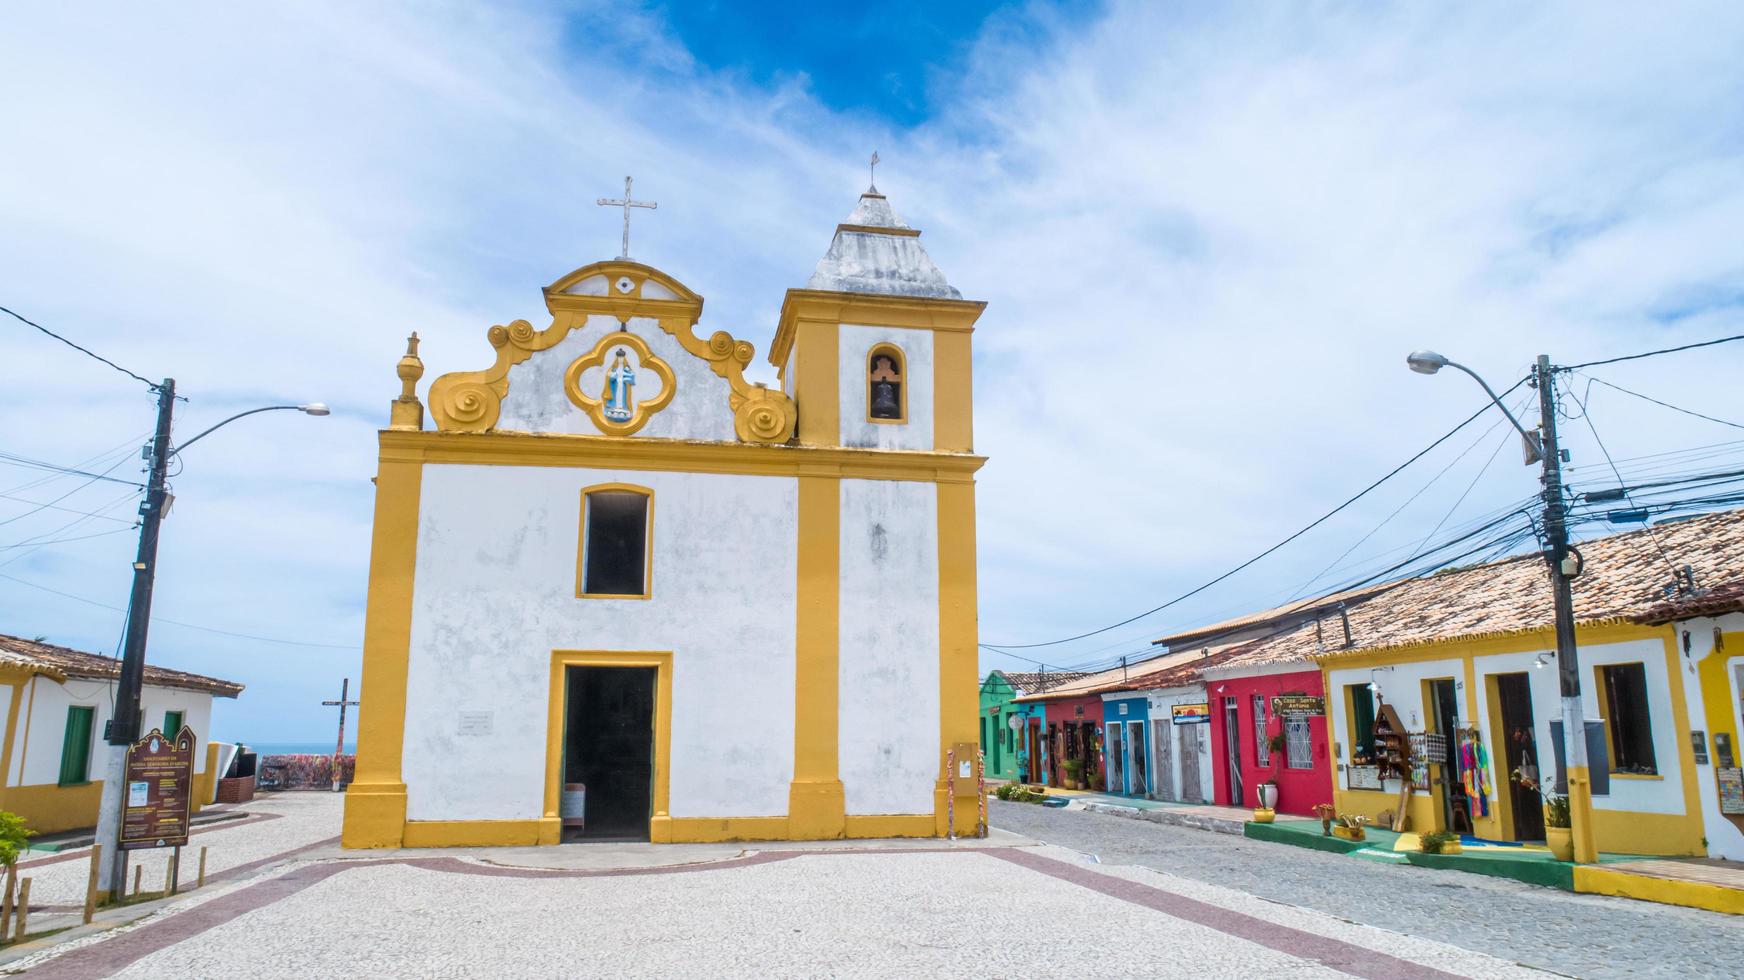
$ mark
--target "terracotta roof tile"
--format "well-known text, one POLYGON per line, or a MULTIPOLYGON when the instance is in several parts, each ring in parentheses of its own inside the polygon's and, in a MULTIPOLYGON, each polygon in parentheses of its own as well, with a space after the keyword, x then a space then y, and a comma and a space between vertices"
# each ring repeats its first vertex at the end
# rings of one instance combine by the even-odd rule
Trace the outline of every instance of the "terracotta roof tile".
MULTIPOLYGON (((59 676, 100 679, 117 679, 120 673, 120 660, 109 657, 13 636, 0 634, 0 663, 37 668, 59 676)), ((144 684, 152 686, 176 688, 200 691, 223 697, 237 697, 244 688, 243 684, 147 664, 144 673, 144 684)))
POLYGON ((1038 693, 1087 676, 1086 672, 1075 671, 1021 672, 997 671, 1022 693, 1038 693))

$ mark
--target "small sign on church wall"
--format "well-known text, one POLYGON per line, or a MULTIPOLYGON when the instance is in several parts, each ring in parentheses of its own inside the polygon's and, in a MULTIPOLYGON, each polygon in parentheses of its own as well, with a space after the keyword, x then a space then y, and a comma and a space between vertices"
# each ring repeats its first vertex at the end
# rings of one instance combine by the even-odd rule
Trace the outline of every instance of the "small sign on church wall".
POLYGON ((465 737, 475 737, 492 735, 494 713, 490 711, 465 711, 458 714, 457 735, 465 737))

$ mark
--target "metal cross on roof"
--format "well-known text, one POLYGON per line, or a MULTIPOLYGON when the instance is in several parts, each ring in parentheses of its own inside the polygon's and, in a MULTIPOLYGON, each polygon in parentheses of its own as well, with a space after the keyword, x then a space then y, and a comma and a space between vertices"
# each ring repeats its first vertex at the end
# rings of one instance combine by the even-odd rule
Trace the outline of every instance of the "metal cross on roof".
POLYGON ((869 182, 869 193, 878 194, 875 184, 875 167, 881 161, 878 154, 875 150, 870 157, 869 166, 870 179, 869 182))
POLYGON ((623 223, 622 253, 618 258, 627 260, 629 256, 630 224, 630 208, 657 209, 657 202, 643 202, 632 199, 631 194, 632 178, 626 175, 624 197, 620 199, 599 198, 596 203, 601 206, 623 207, 623 223))

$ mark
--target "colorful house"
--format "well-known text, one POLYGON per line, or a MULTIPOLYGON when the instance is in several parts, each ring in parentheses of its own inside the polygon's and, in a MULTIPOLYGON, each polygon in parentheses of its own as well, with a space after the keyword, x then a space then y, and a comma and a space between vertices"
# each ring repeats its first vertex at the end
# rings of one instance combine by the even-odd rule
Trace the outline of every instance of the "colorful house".
POLYGON ((1640 619, 1645 625, 1670 627, 1686 669, 1685 701, 1689 715, 1691 753, 1708 857, 1744 861, 1744 692, 1744 579, 1736 579, 1693 595, 1655 605, 1640 619))
POLYGON ((1286 814, 1313 815, 1315 805, 1332 803, 1332 768, 1327 730, 1323 678, 1316 665, 1305 658, 1278 657, 1264 649, 1238 649, 1226 661, 1203 672, 1210 697, 1210 737, 1214 758, 1212 770, 1216 804, 1258 808, 1262 803, 1261 785, 1276 785, 1274 808, 1286 814))
MULTIPOLYGON (((1413 831, 1449 829, 1499 840, 1542 840, 1544 829, 1539 788, 1563 782, 1562 739, 1551 589, 1541 556, 1533 554, 1402 582, 1340 614, 1336 623, 1309 623, 1247 647, 1279 662, 1306 657, 1321 666, 1334 768, 1334 798, 1340 812, 1379 816, 1403 810, 1413 831)), ((1735 510, 1580 543, 1583 571, 1572 582, 1596 844, 1601 852, 1666 855, 1739 853, 1737 810, 1744 811, 1737 770, 1739 660, 1744 640, 1723 651, 1740 622, 1730 596, 1744 564, 1744 512, 1735 510), (1714 735, 1726 736, 1727 757, 1718 755, 1714 735)))
POLYGON ((1113 794, 1141 797, 1151 795, 1151 779, 1149 764, 1150 719, 1148 698, 1141 692, 1120 691, 1102 694, 1103 742, 1107 768, 1106 791, 1113 794))
MULTIPOLYGON (((37 834, 94 827, 103 786, 101 750, 103 731, 112 714, 114 685, 121 665, 115 658, 0 634, 0 725, 4 725, 4 742, 0 752, 0 810, 18 813, 37 834)), ((195 734, 194 808, 211 799, 217 773, 217 754, 208 741, 213 698, 235 698, 244 690, 241 684, 147 664, 144 672, 141 708, 142 728, 171 732, 187 725, 195 734)))
POLYGON ((1195 682, 1152 689, 1145 692, 1152 729, 1151 745, 1153 797, 1160 800, 1189 803, 1211 802, 1213 791, 1212 739, 1208 738, 1210 711, 1203 682, 1195 682))
POLYGON ((1045 692, 1052 687, 1086 676, 1081 672, 1014 672, 994 670, 983 680, 980 691, 980 739, 988 778, 1043 783, 1048 761, 1045 708, 1041 703, 1019 703, 1014 700, 1021 695, 1045 692))

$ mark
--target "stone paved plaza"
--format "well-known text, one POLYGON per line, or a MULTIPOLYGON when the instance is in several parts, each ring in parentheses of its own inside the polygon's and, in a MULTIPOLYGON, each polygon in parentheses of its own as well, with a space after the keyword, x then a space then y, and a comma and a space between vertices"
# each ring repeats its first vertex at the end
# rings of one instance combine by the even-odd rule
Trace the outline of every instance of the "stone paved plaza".
POLYGON ((436 977, 726 976, 739 977, 984 975, 1489 977, 1542 976, 1519 962, 1574 975, 1727 975, 1718 958, 1738 937, 1738 923, 1715 915, 1561 893, 1462 875, 1376 865, 1332 855, 1094 814, 995 803, 995 833, 988 841, 839 842, 823 845, 612 845, 432 851, 346 852, 330 843, 340 815, 335 797, 313 793, 266 797, 246 809, 268 815, 200 835, 239 872, 128 925, 68 935, 0 969, 40 978, 399 976, 436 977))
POLYGON ((1592 978, 1636 976, 1725 977, 1744 975, 1744 920, 1721 914, 1618 898, 1573 893, 1477 875, 1379 863, 1333 854, 1095 813, 991 801, 993 826, 1096 856, 1106 865, 1141 867, 1234 889, 1266 900, 1312 909, 1343 919, 1436 940, 1562 974, 1592 978))

